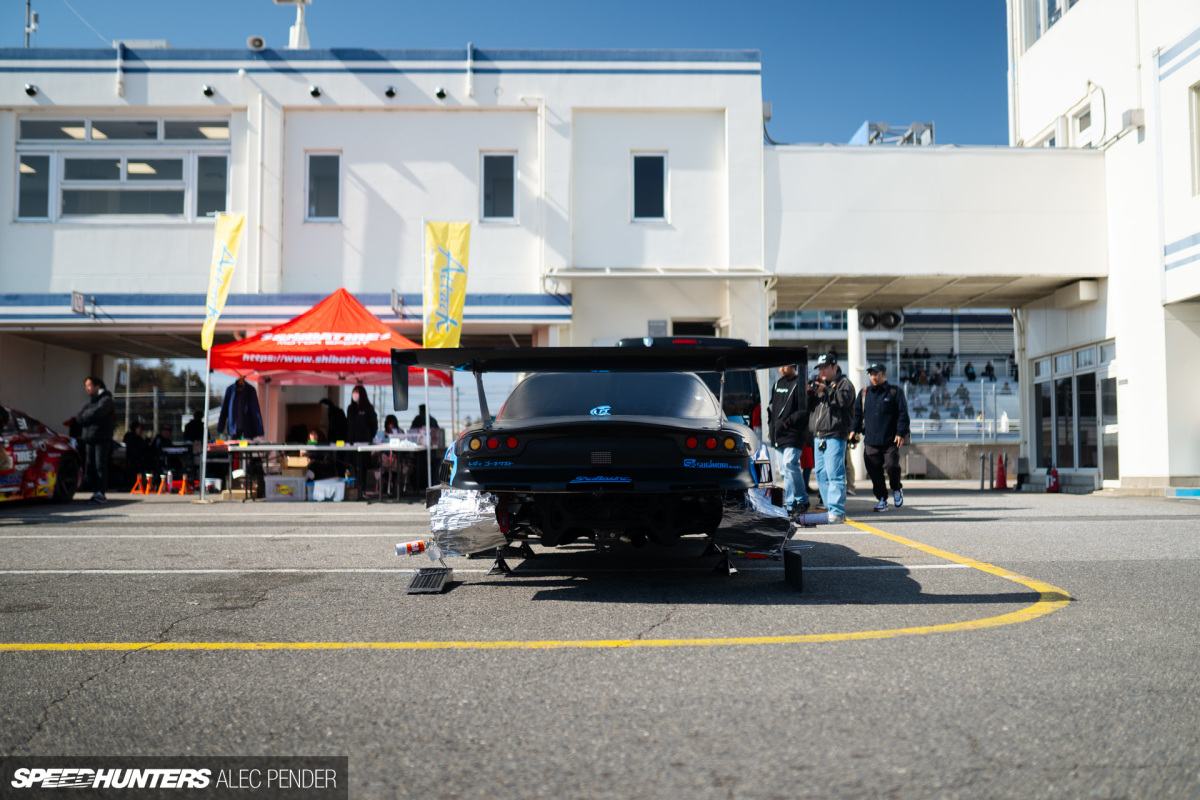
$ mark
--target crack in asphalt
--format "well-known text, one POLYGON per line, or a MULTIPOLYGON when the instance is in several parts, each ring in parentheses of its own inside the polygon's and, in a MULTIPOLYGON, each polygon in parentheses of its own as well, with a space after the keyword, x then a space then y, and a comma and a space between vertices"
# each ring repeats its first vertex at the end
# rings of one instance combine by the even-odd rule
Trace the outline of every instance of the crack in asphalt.
MULTIPOLYGON (((649 635, 655 630, 669 622, 678 610, 678 605, 671 605, 661 619, 644 630, 638 633, 634 640, 641 640, 649 635)), ((664 603, 669 602, 668 593, 664 592, 661 599, 664 603)))
POLYGON ((99 678, 126 665, 133 656, 144 652, 154 644, 160 644, 167 641, 175 627, 188 621, 212 615, 223 611, 251 609, 268 599, 268 595, 274 587, 269 586, 263 588, 257 596, 236 599, 250 599, 250 605, 224 606, 217 606, 176 619, 152 637, 153 643, 125 652, 111 664, 85 677, 60 696, 54 698, 45 705, 38 723, 27 737, 13 745, 0 759, 0 765, 13 757, 17 751, 28 747, 39 735, 45 731, 54 710, 74 695, 86 689, 87 685, 99 678))

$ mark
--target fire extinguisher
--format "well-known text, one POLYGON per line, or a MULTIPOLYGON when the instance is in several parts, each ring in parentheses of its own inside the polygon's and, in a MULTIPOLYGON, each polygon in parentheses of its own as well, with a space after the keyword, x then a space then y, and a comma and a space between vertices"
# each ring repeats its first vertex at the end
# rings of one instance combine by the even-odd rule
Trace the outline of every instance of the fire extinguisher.
POLYGON ((1058 471, 1056 467, 1052 465, 1047 472, 1047 493, 1056 493, 1060 491, 1059 478, 1058 471))

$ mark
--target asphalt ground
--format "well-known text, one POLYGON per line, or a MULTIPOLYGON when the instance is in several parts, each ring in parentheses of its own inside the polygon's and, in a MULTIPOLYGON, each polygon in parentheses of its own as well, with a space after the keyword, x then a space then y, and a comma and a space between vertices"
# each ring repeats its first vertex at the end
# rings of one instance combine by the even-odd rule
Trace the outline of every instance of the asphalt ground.
POLYGON ((850 524, 804 531, 804 592, 785 584, 779 562, 738 559, 736 576, 716 575, 699 545, 600 552, 580 545, 513 561, 514 575, 486 576, 487 560, 452 559, 456 580, 440 595, 406 595, 409 576, 427 557, 395 557, 394 543, 423 537, 428 517, 422 505, 243 503, 192 504, 187 498, 114 498, 107 506, 20 504, 0 507, 0 755, 347 755, 353 798, 692 798, 1200 798, 1200 503, 1164 499, 978 492, 960 484, 914 482, 902 509, 874 515, 869 490, 849 499, 850 524))

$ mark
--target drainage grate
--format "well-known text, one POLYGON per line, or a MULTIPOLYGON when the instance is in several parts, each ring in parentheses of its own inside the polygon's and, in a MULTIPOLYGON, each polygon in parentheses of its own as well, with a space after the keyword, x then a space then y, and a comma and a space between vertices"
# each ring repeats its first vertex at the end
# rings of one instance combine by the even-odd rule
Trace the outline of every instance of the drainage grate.
POLYGON ((600 464, 612 464, 612 455, 611 451, 593 451, 591 454, 591 462, 593 465, 600 464))
POLYGON ((418 570, 411 580, 407 588, 407 593, 439 593, 443 591, 445 584, 453 577, 453 569, 449 567, 423 567, 418 570))

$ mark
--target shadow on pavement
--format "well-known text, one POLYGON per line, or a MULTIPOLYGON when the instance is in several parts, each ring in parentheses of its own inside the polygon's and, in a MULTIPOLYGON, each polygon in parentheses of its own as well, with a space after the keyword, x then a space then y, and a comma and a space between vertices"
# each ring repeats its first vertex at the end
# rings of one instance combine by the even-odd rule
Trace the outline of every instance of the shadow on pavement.
POLYGON ((712 571, 719 563, 717 556, 702 557, 703 544, 689 542, 672 549, 615 547, 608 551, 544 552, 515 565, 512 575, 462 583, 461 587, 491 589, 524 587, 535 590, 531 600, 600 603, 731 605, 760 606, 837 604, 846 605, 964 605, 1033 604, 1041 595, 1033 590, 939 594, 925 592, 909 570, 889 560, 864 557, 848 546, 819 542, 804 552, 804 591, 798 592, 786 582, 780 561, 733 558, 739 574, 730 576, 712 571))

